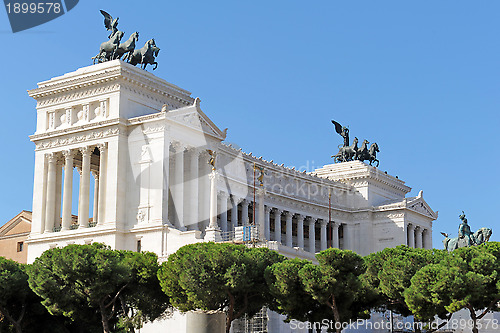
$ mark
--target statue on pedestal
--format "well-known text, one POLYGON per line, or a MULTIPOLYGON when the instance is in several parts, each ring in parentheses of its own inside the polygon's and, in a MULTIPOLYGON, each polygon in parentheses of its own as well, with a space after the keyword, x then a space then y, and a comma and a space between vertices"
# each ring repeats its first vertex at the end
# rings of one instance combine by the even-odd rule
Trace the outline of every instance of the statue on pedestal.
POLYGON ((479 229, 476 233, 472 233, 466 217, 464 212, 462 210, 462 213, 459 217, 462 222, 459 227, 458 233, 458 237, 454 238, 449 238, 448 234, 441 232, 441 234, 446 237, 443 241, 444 246, 448 251, 452 251, 458 248, 474 246, 479 245, 488 241, 491 236, 492 232, 491 228, 483 228, 479 229))
POLYGON ((111 32, 108 38, 109 40, 101 44, 99 52, 96 56, 92 58, 94 64, 123 58, 122 60, 134 65, 140 64, 144 70, 148 64, 154 65, 153 70, 157 68, 157 63, 155 60, 160 50, 156 45, 154 39, 149 39, 141 49, 134 49, 139 38, 139 33, 135 32, 131 34, 129 39, 123 43, 120 42, 124 35, 124 32, 118 30, 118 18, 114 19, 110 14, 102 10, 99 10, 104 17, 104 24, 106 29, 111 32))
POLYGON ((376 153, 380 151, 377 143, 372 143, 368 149, 369 140, 364 140, 361 148, 358 148, 358 138, 355 137, 352 145, 349 145, 349 129, 346 127, 333 120, 332 121, 333 125, 334 124, 336 132, 344 139, 343 145, 339 145, 339 152, 335 155, 330 156, 335 159, 334 160, 335 163, 346 162, 355 160, 364 161, 368 161, 371 166, 375 161, 378 168, 379 161, 376 157, 376 153))

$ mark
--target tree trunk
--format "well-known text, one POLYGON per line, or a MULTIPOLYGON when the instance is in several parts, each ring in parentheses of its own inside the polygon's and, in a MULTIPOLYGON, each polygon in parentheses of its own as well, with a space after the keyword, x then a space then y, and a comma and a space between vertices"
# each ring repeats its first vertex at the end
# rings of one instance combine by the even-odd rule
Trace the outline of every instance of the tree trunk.
POLYGON ((226 333, 230 333, 231 325, 233 320, 234 310, 234 302, 235 304, 234 296, 230 293, 228 291, 229 300, 230 300, 229 304, 229 308, 226 315, 226 333))
POLYGON ((473 322, 473 324, 472 333, 479 333, 477 326, 477 318, 476 314, 474 310, 471 306, 468 307, 470 314, 471 318, 473 322))
POLYGON ((0 306, 0 311, 4 316, 14 327, 16 331, 16 333, 22 333, 22 328, 20 322, 21 324, 22 319, 24 316, 25 309, 25 305, 23 303, 22 311, 19 320, 16 321, 10 314, 6 309, 0 306))
POLYGON ((341 333, 342 329, 342 324, 340 320, 340 316, 336 303, 335 297, 336 296, 332 295, 332 302, 331 306, 333 313, 336 325, 336 331, 337 333, 341 333))
POLYGON ((16 333, 22 333, 22 329, 19 323, 16 322, 14 323, 13 324, 16 331, 16 333))
POLYGON ((109 323, 108 319, 106 315, 106 310, 104 304, 101 304, 100 307, 101 316, 101 320, 103 328, 103 332, 106 333, 111 333, 110 326, 109 328, 109 323))

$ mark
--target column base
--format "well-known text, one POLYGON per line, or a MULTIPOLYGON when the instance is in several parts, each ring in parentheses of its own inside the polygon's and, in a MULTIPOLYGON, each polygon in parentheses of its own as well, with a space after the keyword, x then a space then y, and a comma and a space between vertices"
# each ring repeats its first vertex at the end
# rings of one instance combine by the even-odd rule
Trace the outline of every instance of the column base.
POLYGON ((205 235, 204 240, 207 241, 218 242, 222 241, 221 230, 218 228, 210 228, 210 227, 205 229, 205 235))

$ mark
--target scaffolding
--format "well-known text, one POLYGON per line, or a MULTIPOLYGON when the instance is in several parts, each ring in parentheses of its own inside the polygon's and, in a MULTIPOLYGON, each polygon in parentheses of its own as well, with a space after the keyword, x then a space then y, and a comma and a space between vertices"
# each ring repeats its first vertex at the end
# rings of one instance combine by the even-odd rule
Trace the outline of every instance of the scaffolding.
POLYGON ((232 326, 232 333, 268 333, 267 326, 268 321, 267 308, 263 307, 257 314, 250 318, 246 315, 243 317, 234 321, 232 326))

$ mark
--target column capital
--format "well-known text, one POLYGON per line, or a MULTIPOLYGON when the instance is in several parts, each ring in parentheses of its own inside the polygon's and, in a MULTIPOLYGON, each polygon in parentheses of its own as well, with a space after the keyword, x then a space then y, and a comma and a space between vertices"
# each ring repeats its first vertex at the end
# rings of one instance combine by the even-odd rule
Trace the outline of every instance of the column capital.
POLYGON ((217 180, 219 176, 219 173, 217 171, 213 170, 214 171, 210 172, 209 177, 210 180, 218 181, 217 180))
POLYGON ((320 219, 320 222, 321 226, 326 226, 328 224, 328 220, 324 219, 320 219))
POLYGON ((225 197, 226 201, 229 197, 229 194, 225 191, 221 190, 217 190, 219 191, 217 192, 219 197, 222 199, 224 199, 225 197))
POLYGON ((412 224, 410 223, 409 222, 407 226, 408 230, 414 230, 415 228, 416 227, 412 224))
POLYGON ((70 149, 65 150, 61 151, 62 154, 65 160, 73 159, 75 154, 75 151, 70 149))
POLYGON ((97 148, 99 149, 100 153, 102 153, 106 151, 107 147, 107 143, 105 142, 103 143, 101 143, 97 144, 97 148))
POLYGON ((307 219, 307 220, 309 223, 309 225, 314 225, 316 223, 316 219, 312 217, 308 216, 307 219))
POLYGON ((80 147, 79 149, 82 155, 83 156, 87 156, 88 154, 88 156, 92 153, 91 146, 83 146, 85 147, 80 147))
POLYGON ((99 171, 95 170, 91 170, 92 175, 93 175, 95 180, 98 181, 99 177, 99 171))
POLYGON ((283 212, 283 210, 278 208, 273 208, 274 213, 277 214, 281 215, 283 212))
POLYGON ((332 221, 332 225, 334 229, 338 229, 340 227, 341 223, 339 222, 332 221))
POLYGON ((264 209, 266 213, 270 213, 273 209, 274 208, 267 205, 265 205, 264 209))
POLYGON ((417 225, 413 227, 415 228, 414 229, 417 231, 421 231, 423 229, 419 226, 417 225))
POLYGON ((53 163, 57 162, 57 154, 54 152, 50 152, 52 153, 47 153, 46 156, 49 163, 53 163))
POLYGON ((179 141, 172 141, 171 143, 171 147, 174 151, 175 153, 184 152, 184 151, 186 148, 186 146, 182 143, 179 141))
POLYGON ((191 146, 187 147, 186 146, 186 151, 187 149, 188 153, 193 154, 198 157, 201 155, 202 151, 202 150, 198 148, 200 147, 196 147, 191 146))
POLYGON ((288 218, 292 218, 294 214, 295 213, 293 213, 289 211, 285 211, 285 216, 288 220, 288 218))
POLYGON ((305 216, 301 214, 298 214, 297 212, 296 217, 298 222, 303 222, 305 218, 305 216))

